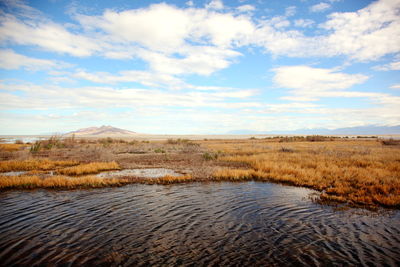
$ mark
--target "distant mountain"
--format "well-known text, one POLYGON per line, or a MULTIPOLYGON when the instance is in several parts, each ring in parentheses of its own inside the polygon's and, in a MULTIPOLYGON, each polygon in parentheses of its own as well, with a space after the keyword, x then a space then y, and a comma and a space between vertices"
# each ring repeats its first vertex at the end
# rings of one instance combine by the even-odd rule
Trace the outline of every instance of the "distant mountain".
POLYGON ((350 135, 385 135, 396 134, 400 134, 400 125, 398 126, 379 126, 372 125, 368 126, 364 126, 345 128, 338 128, 340 129, 331 130, 331 134, 350 135))
POLYGON ((233 130, 226 133, 226 134, 231 135, 256 135, 261 134, 259 135, 266 134, 273 134, 272 132, 260 131, 249 130, 243 129, 239 129, 241 130, 233 130))
POLYGON ((74 135, 78 137, 91 136, 111 136, 109 137, 118 136, 126 136, 137 135, 137 133, 132 131, 122 129, 110 126, 103 126, 99 127, 93 127, 85 128, 70 132, 64 135, 70 136, 74 135))
POLYGON ((298 134, 311 135, 368 135, 383 135, 400 134, 400 126, 383 126, 370 125, 366 126, 350 127, 345 128, 331 129, 333 130, 323 128, 319 129, 301 129, 290 131, 262 131, 242 130, 238 130, 230 131, 226 134, 245 134, 249 135, 254 134, 254 135, 259 134, 285 134, 294 135, 298 134))

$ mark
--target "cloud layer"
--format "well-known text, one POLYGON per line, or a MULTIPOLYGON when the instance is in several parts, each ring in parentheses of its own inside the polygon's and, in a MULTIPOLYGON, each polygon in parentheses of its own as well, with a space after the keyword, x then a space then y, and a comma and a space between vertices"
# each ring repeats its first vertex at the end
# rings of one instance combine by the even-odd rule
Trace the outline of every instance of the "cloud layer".
POLYGON ((278 11, 259 8, 258 1, 242 3, 235 6, 230 2, 218 0, 208 1, 202 4, 189 0, 184 6, 168 3, 143 5, 139 8, 89 10, 70 7, 67 13, 69 17, 63 20, 34 8, 23 1, 6 1, 0 15, 0 68, 2 72, 0 83, 0 108, 7 118, 1 118, 2 125, 9 125, 11 118, 23 120, 63 120, 67 123, 74 121, 80 116, 87 121, 95 121, 97 112, 99 119, 111 120, 117 113, 121 123, 135 122, 139 126, 145 117, 150 123, 162 125, 167 119, 182 131, 222 132, 237 129, 272 130, 323 126, 328 127, 370 124, 400 124, 400 102, 398 94, 399 80, 392 74, 400 69, 400 0, 378 0, 351 12, 338 12, 334 0, 317 2, 302 9, 290 3, 278 11))

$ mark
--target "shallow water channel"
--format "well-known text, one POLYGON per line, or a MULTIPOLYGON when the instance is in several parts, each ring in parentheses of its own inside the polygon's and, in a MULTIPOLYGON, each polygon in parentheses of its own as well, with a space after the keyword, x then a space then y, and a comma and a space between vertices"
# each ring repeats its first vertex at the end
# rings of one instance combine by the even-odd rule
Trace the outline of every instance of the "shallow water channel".
POLYGON ((21 265, 32 266, 36 265, 145 266, 207 266, 211 265, 230 266, 264 265, 293 266, 301 264, 314 266, 337 265, 386 265, 393 266, 400 261, 400 211, 391 211, 380 214, 357 209, 341 210, 313 203, 308 197, 312 190, 266 183, 247 182, 243 183, 199 183, 163 186, 135 184, 117 188, 65 191, 49 191, 45 190, 0 192, 0 266, 21 265))
POLYGON ((97 174, 98 177, 109 178, 133 177, 148 178, 160 178, 166 176, 174 176, 176 177, 183 176, 183 174, 178 173, 171 169, 161 168, 145 168, 143 169, 127 169, 115 171, 102 172, 102 173, 97 174))

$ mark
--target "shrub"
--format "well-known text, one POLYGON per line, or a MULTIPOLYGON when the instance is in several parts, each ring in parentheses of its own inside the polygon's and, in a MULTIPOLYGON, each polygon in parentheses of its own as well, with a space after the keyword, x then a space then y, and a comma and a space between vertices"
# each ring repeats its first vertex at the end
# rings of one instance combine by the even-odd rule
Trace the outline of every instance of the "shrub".
POLYGON ((396 140, 391 138, 389 139, 381 140, 381 144, 384 145, 400 145, 400 140, 396 140))
POLYGON ((39 142, 35 142, 30 148, 30 152, 32 153, 36 153, 40 151, 41 147, 41 143, 39 142))
POLYGON ((203 159, 208 160, 206 161, 210 160, 214 160, 218 158, 218 154, 213 153, 209 153, 207 152, 202 155, 203 159))
POLYGON ((281 147, 280 151, 283 152, 289 152, 290 153, 295 151, 291 148, 285 147, 281 147))
POLYGON ((190 140, 188 139, 183 139, 177 138, 179 139, 168 139, 166 143, 169 144, 186 144, 190 143, 190 140))
POLYGON ((57 172, 60 174, 67 175, 78 175, 93 174, 101 172, 101 171, 116 170, 120 169, 119 165, 115 162, 114 161, 112 162, 93 162, 89 163, 61 169, 57 172))
POLYGON ((63 139, 60 136, 54 135, 49 138, 50 139, 44 140, 40 140, 36 141, 31 147, 29 152, 34 153, 38 152, 43 149, 48 150, 52 149, 53 148, 60 148, 73 147, 75 143, 75 139, 74 134, 72 137, 63 139))

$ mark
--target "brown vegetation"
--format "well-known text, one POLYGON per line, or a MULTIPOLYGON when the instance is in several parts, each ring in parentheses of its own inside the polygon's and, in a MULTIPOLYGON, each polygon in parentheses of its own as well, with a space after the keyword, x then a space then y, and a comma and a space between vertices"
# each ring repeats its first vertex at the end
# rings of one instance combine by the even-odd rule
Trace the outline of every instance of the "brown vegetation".
POLYGON ((58 174, 77 176, 75 175, 80 175, 95 174, 101 172, 101 171, 116 170, 120 169, 119 165, 115 162, 114 161, 112 162, 93 162, 70 167, 58 170, 58 174))
POLYGON ((184 183, 197 181, 190 175, 178 176, 172 176, 166 175, 166 176, 158 178, 149 178, 135 177, 125 178, 131 183, 153 184, 160 184, 164 185, 171 184, 184 183))
POLYGON ((70 177, 64 176, 53 176, 45 178, 39 176, 33 175, 7 176, 0 176, 0 189, 33 189, 37 188, 60 189, 92 188, 96 188, 112 186, 120 186, 133 183, 154 184, 161 184, 163 185, 181 183, 185 183, 193 181, 192 177, 190 175, 182 176, 166 176, 159 178, 142 178, 138 177, 128 178, 104 178, 93 176, 70 177))
POLYGON ((20 150, 25 147, 27 146, 23 144, 0 144, 0 151, 4 151, 11 152, 20 150))
POLYGON ((400 145, 400 140, 390 139, 382 139, 381 142, 384 145, 400 145))
POLYGON ((33 176, 23 175, 21 176, 0 176, 0 189, 28 189, 41 188, 64 189, 87 188, 94 188, 112 186, 121 186, 130 182, 126 179, 106 179, 98 177, 88 176, 75 178, 62 176, 55 176, 44 178, 37 176, 33 176))
POLYGON ((70 160, 66 161, 54 161, 46 159, 30 159, 28 160, 19 161, 15 160, 5 161, 0 161, 0 172, 21 171, 44 170, 51 170, 60 167, 73 166, 79 164, 77 161, 70 160))

